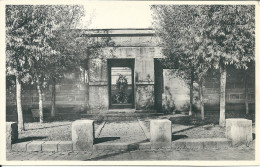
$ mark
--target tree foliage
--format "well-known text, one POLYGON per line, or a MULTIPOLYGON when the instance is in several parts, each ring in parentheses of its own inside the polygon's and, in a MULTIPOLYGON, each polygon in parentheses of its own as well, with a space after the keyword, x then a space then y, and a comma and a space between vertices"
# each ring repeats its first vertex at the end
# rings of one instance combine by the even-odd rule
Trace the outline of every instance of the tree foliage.
MULTIPOLYGON (((46 79, 47 71, 51 74, 56 73, 63 70, 65 63, 62 63, 70 59, 72 57, 61 50, 59 50, 55 47, 57 40, 59 40, 55 33, 55 31, 75 28, 79 20, 84 14, 84 10, 82 6, 72 6, 66 5, 56 6, 40 5, 36 6, 28 5, 10 5, 6 7, 6 30, 7 70, 7 74, 16 74, 23 77, 29 75, 33 78, 37 76, 37 77, 46 79)), ((59 47, 67 47, 63 45, 59 47)), ((67 38, 67 34, 64 38, 67 38)))
MULTIPOLYGON (((42 103, 42 90, 45 85, 47 80, 54 77, 59 77, 66 67, 66 64, 59 63, 69 61, 73 62, 72 56, 62 52, 54 47, 53 42, 57 41, 57 37, 55 31, 74 28, 84 13, 84 7, 75 5, 73 6, 66 5, 60 6, 36 5, 38 6, 26 5, 8 5, 6 8, 6 35, 7 75, 13 75, 18 76, 19 80, 26 81, 30 80, 37 83, 37 89, 38 87, 39 97, 40 121, 43 122, 42 103)), ((73 63, 67 63, 71 65, 73 63)))
MULTIPOLYGON (((189 71, 193 71, 198 81, 203 81, 203 78, 206 76, 209 69, 220 69, 222 85, 220 95, 221 93, 221 113, 225 113, 225 107, 223 104, 225 91, 226 75, 226 66, 231 65, 238 69, 247 69, 249 63, 254 61, 255 36, 255 15, 255 10, 254 6, 247 5, 155 5, 151 7, 154 12, 154 23, 157 33, 161 40, 164 54, 170 59, 179 63, 179 70, 188 76, 189 71)), ((221 123, 225 119, 224 117, 219 119, 221 123)))
MULTIPOLYGON (((171 61, 175 62, 178 66, 178 72, 179 76, 187 81, 190 81, 190 114, 191 116, 193 101, 193 82, 195 81, 200 84, 203 84, 204 78, 208 71, 210 66, 203 57, 205 54, 200 50, 201 42, 201 32, 200 30, 201 20, 199 16, 199 11, 197 6, 190 6, 186 5, 178 6, 170 6, 160 5, 158 6, 152 6, 153 12, 154 10, 155 29, 157 33, 161 40, 161 44, 163 49, 164 55, 171 61)), ((202 103, 201 107, 202 111, 204 110, 202 103)), ((202 86, 198 87, 202 89, 202 86)))
MULTIPOLYGON (((29 81, 37 86, 39 97, 40 121, 43 122, 43 98, 42 96, 44 88, 48 86, 49 83, 52 83, 52 87, 55 88, 56 82, 62 78, 66 72, 78 71, 81 66, 87 67, 91 55, 95 56, 99 55, 102 46, 105 46, 111 43, 109 38, 99 39, 89 38, 89 35, 83 37, 79 36, 79 31, 75 29, 78 25, 80 20, 85 13, 83 6, 73 5, 10 5, 6 7, 6 27, 7 34, 6 32, 7 72, 8 75, 17 75, 22 81, 29 81)), ((55 105, 55 93, 53 95, 52 104, 55 105)), ((53 94, 55 89, 51 89, 53 94)))

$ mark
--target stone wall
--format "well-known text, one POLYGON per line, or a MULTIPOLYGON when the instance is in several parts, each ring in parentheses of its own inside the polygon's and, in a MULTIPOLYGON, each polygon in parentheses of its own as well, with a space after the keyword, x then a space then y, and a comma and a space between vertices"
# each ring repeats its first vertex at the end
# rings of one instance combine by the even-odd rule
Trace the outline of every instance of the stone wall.
MULTIPOLYGON (((56 100, 57 114, 61 114, 72 113, 76 114, 87 108, 88 102, 87 104, 88 96, 88 87, 86 82, 81 78, 80 73, 73 73, 71 74, 67 74, 64 79, 56 84, 56 100)), ((22 100, 23 112, 26 116, 25 120, 30 120, 32 116, 31 113, 31 109, 38 108, 38 101, 39 103, 38 93, 35 85, 23 85, 22 96, 22 100)), ((6 92, 6 101, 7 119, 12 121, 16 120, 17 115, 16 108, 16 100, 15 87, 14 87, 6 92)), ((43 96, 43 100, 44 114, 49 116, 51 107, 51 99, 52 89, 50 84, 44 90, 43 96)))
MULTIPOLYGON (((185 81, 179 77, 177 76, 176 71, 175 69, 163 69, 163 85, 162 102, 162 106, 164 111, 171 111, 176 110, 180 111, 187 110, 189 106, 189 99, 190 101, 189 92, 189 87, 185 81)), ((196 91, 193 92, 195 92, 194 101, 194 105, 195 103, 197 107, 199 107, 197 103, 198 100, 196 95, 196 91)))
MULTIPOLYGON (((177 76, 174 69, 163 69, 163 83, 162 104, 164 110, 170 109, 171 110, 188 110, 189 104, 189 87, 185 81, 177 76)), ((233 69, 228 71, 226 90, 226 109, 233 111, 240 111, 245 110, 245 84, 243 78, 243 73, 242 73, 233 69)), ((215 76, 212 74, 207 77, 205 81, 203 89, 204 93, 204 97, 205 109, 214 111, 219 110, 219 77, 217 73, 215 76)), ((253 112, 254 110, 255 97, 254 82, 255 79, 252 76, 248 78, 248 94, 249 110, 253 112)), ((198 84, 194 83, 194 104, 197 109, 199 109, 199 103, 198 84)))

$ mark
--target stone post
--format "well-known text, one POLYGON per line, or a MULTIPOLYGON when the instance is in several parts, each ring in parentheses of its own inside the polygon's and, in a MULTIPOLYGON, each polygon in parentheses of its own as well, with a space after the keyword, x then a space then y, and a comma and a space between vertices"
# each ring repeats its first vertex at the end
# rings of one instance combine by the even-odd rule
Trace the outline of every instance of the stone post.
POLYGON ((236 119, 226 119, 226 138, 232 140, 232 146, 235 146, 244 144, 248 145, 252 140, 252 120, 242 119, 243 118, 240 118, 236 119))
POLYGON ((92 150, 93 148, 94 136, 94 121, 92 120, 77 120, 72 123, 72 134, 73 150, 92 150))
POLYGON ((166 119, 163 119, 159 120, 150 120, 150 134, 151 148, 153 149, 170 148, 171 148, 172 142, 172 125, 171 121, 170 121, 166 119))
POLYGON ((12 146, 13 143, 18 140, 18 127, 17 123, 13 122, 6 122, 6 148, 7 150, 11 150, 12 146))

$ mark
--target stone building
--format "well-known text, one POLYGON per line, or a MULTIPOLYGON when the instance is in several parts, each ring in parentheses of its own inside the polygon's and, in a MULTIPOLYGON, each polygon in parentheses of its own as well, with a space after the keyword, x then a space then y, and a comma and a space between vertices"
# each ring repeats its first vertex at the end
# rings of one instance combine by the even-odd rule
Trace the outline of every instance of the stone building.
MULTIPOLYGON (((85 112, 95 114, 102 112, 105 113, 110 110, 130 109, 134 112, 161 112, 178 110, 181 111, 187 111, 189 102, 189 89, 187 83, 175 74, 175 67, 168 69, 159 61, 164 58, 155 35, 154 30, 150 29, 100 29, 96 30, 77 30, 78 36, 84 38, 85 35, 89 36, 94 39, 108 37, 115 45, 103 47, 100 55, 104 59, 96 58, 89 61, 88 68, 82 67, 78 73, 65 74, 65 79, 56 85, 56 95, 57 113, 60 114, 64 113, 73 115, 74 113, 85 112)), ((236 70, 229 70, 230 74, 227 79, 226 98, 227 110, 244 110, 245 94, 245 90, 244 81, 241 80, 241 73, 236 70)), ((219 111, 219 77, 213 76, 206 81, 204 89, 205 103, 205 110, 219 111)), ((30 114, 30 109, 37 108, 38 102, 38 97, 36 89, 24 89, 23 92, 22 102, 25 114, 30 114)), ((254 77, 248 78, 248 98, 250 111, 254 111, 255 97, 254 85, 255 81, 254 77)), ((7 91, 7 116, 15 115, 15 103, 16 105, 15 95, 11 92, 7 91)), ((44 106, 48 112, 51 102, 51 87, 45 89, 44 98, 44 106)), ((196 83, 195 86, 195 107, 197 103, 196 83)))

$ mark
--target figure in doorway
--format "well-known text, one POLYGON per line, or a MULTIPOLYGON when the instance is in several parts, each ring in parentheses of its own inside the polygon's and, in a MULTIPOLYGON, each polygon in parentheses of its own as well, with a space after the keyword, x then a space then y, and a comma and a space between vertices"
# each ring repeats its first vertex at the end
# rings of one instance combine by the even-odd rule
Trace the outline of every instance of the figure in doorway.
POLYGON ((118 91, 118 92, 115 96, 114 94, 113 101, 116 103, 121 104, 128 103, 127 88, 128 90, 128 82, 126 78, 127 77, 121 74, 119 74, 119 77, 116 83, 118 91))

